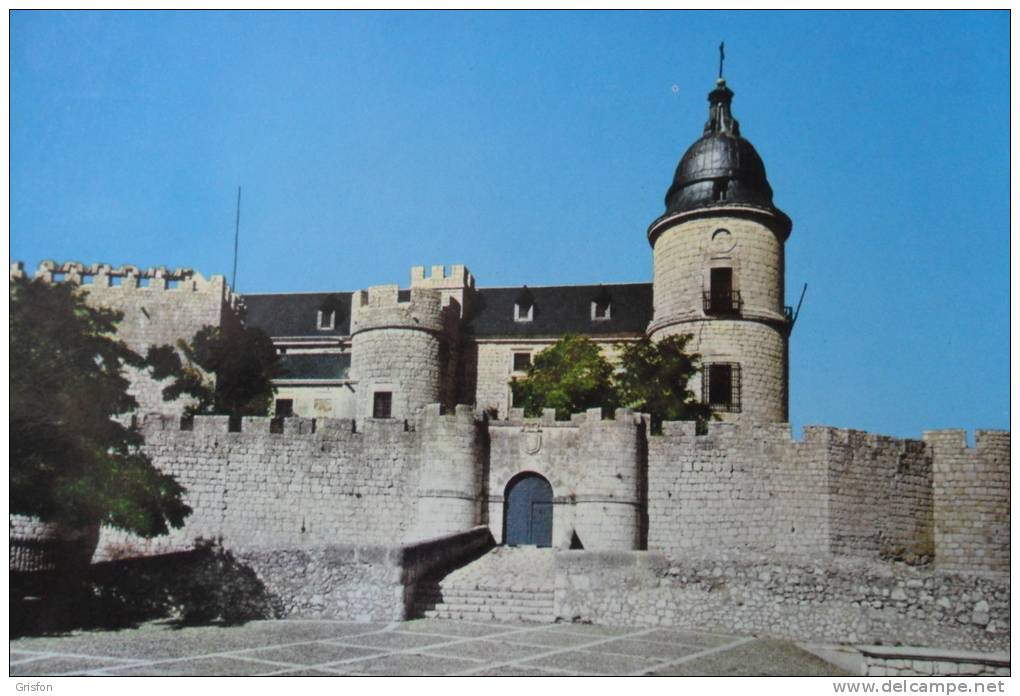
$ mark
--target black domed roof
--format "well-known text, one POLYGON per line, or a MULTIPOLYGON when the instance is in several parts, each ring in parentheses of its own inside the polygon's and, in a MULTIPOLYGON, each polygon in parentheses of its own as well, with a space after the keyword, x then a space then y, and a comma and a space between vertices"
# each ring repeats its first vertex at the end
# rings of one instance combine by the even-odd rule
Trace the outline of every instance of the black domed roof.
POLYGON ((666 214, 679 213, 701 208, 735 205, 775 210, 772 199, 772 190, 767 180, 764 164, 751 143, 740 135, 739 124, 729 111, 733 93, 720 78, 715 89, 709 94, 710 112, 702 137, 690 146, 679 163, 673 181, 665 197, 666 214))

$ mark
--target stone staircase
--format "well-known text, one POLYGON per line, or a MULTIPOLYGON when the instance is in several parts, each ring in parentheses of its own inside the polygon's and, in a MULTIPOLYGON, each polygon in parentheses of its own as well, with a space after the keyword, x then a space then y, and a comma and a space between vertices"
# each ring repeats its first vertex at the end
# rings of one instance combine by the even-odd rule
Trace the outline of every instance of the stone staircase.
POLYGON ((489 621, 518 621, 551 623, 555 620, 554 597, 554 549, 530 547, 495 547, 481 557, 438 580, 424 581, 419 584, 415 604, 416 617, 489 621))

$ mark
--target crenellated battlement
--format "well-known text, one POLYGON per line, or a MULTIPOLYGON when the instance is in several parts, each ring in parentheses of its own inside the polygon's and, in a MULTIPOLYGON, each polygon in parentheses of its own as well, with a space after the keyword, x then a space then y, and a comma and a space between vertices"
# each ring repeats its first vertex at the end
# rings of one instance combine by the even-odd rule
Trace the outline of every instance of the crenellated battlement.
POLYGON ((411 422, 394 418, 382 419, 349 419, 288 417, 284 418, 247 416, 235 420, 226 415, 200 415, 189 417, 158 413, 150 413, 143 416, 137 425, 144 435, 165 435, 191 437, 228 434, 232 436, 257 438, 285 436, 305 436, 316 440, 354 438, 380 433, 389 435, 400 433, 402 437, 413 438, 430 425, 450 426, 457 425, 476 425, 486 421, 469 405, 457 405, 453 411, 444 413, 439 404, 431 404, 423 409, 417 419, 411 422))
POLYGON ((459 306, 443 306, 442 297, 439 291, 426 288, 414 288, 402 290, 396 285, 382 285, 368 288, 355 294, 352 302, 351 335, 369 330, 391 328, 442 332, 453 328, 450 316, 459 314, 459 306))
POLYGON ((450 272, 446 273, 446 267, 442 265, 433 265, 430 269, 430 275, 426 278, 424 266, 416 266, 411 268, 411 287, 423 287, 436 289, 459 288, 475 289, 475 279, 468 269, 463 264, 453 264, 450 268, 450 272))

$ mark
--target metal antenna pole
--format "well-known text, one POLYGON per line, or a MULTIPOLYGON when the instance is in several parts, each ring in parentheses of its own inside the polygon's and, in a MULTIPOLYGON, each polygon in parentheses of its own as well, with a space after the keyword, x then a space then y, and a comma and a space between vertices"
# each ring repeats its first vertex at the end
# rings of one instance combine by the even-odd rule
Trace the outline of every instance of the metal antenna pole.
POLYGON ((233 270, 232 277, 231 288, 235 293, 237 290, 236 282, 238 251, 240 209, 241 195, 241 188, 239 185, 237 195, 235 226, 234 254, 233 263, 233 270))
POLYGON ((801 295, 792 319, 791 324, 791 329, 796 320, 799 315, 804 298, 807 288, 808 283, 804 283, 801 295))

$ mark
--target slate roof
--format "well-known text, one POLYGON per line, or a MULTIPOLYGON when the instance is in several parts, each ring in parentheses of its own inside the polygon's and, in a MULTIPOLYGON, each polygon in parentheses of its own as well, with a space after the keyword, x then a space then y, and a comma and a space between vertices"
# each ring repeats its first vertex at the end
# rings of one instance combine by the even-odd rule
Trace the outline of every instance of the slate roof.
POLYGON ((348 379, 351 362, 351 354, 305 353, 286 353, 280 357, 283 371, 279 378, 283 380, 306 379, 329 379, 333 380, 348 379))
POLYGON ((353 293, 348 292, 329 293, 244 294, 244 298, 247 309, 246 320, 247 325, 260 328, 272 337, 335 337, 350 335, 351 297, 353 293), (335 308, 337 313, 333 330, 318 330, 317 325, 319 308, 335 308))
MULTIPOLYGON (((473 304, 473 317, 464 330, 469 335, 478 338, 517 337, 558 337, 567 333, 603 336, 643 334, 652 317, 652 283, 620 284, 528 287, 524 294, 524 286, 504 288, 480 288, 473 304), (533 304, 533 320, 529 322, 514 321, 514 305, 521 296, 529 296, 533 304), (608 320, 591 321, 591 302, 606 295, 611 303, 611 316, 608 320)), ((351 292, 332 293, 244 294, 247 311, 247 323, 262 329, 272 337, 337 337, 350 335, 351 292), (336 306, 337 314, 334 330, 317 330, 317 315, 319 307, 336 306)))
POLYGON ((480 288, 474 305, 474 317, 466 331, 477 338, 512 337, 557 337, 567 333, 591 335, 642 335, 652 317, 652 283, 572 286, 527 287, 534 305, 532 322, 518 322, 514 320, 514 304, 521 295, 524 287, 500 288, 480 288), (591 302, 606 293, 611 301, 611 318, 594 322, 591 317, 591 302))

